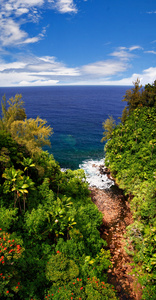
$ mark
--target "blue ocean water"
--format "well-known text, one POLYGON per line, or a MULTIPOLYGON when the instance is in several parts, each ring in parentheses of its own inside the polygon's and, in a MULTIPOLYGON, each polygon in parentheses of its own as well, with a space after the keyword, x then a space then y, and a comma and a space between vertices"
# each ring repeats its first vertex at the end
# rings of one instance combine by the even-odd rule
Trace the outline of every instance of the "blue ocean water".
POLYGON ((16 94, 22 94, 25 103, 26 113, 28 118, 35 118, 39 115, 42 119, 46 119, 48 124, 52 127, 54 132, 51 138, 51 143, 52 147, 47 149, 51 153, 53 154, 55 159, 58 161, 62 168, 68 168, 75 169, 79 167, 79 165, 88 160, 101 160, 104 156, 104 144, 100 142, 103 134, 102 122, 111 114, 118 123, 125 104, 122 99, 126 91, 131 87, 119 86, 57 86, 53 87, 14 87, 0 88, 0 99, 5 93, 7 99, 8 99, 16 94))

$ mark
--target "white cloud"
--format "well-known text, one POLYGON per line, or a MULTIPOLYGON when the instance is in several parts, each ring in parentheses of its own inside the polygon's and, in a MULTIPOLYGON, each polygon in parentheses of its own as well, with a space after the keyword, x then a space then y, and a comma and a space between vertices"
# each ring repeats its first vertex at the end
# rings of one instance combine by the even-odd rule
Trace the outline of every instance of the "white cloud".
POLYGON ((25 8, 21 8, 17 9, 15 13, 17 16, 22 16, 20 15, 25 14, 29 12, 29 9, 25 8))
POLYGON ((1 6, 3 10, 3 12, 11 13, 15 12, 14 13, 19 15, 23 13, 23 14, 28 12, 29 9, 34 8, 41 7, 42 5, 46 5, 46 3, 52 4, 52 7, 55 7, 59 12, 64 13, 69 13, 73 12, 76 13, 77 11, 76 5, 75 4, 73 0, 7 0, 7 4, 5 0, 1 0, 1 6))
POLYGON ((39 7, 44 4, 44 1, 46 0, 9 0, 6 2, 5 0, 1 0, 0 9, 1 7, 1 13, 5 16, 7 17, 11 15, 21 15, 29 12, 29 10, 35 7, 39 7))
MULTIPOLYGON (((130 67, 129 60, 131 60, 132 56, 128 56, 128 58, 123 60, 123 56, 117 56, 112 59, 94 62, 83 66, 78 66, 74 68, 66 66, 64 63, 60 62, 53 56, 45 56, 39 57, 32 55, 28 57, 29 56, 20 57, 16 62, 8 63, 1 60, 0 65, 0 86, 25 86, 52 85, 84 85, 82 84, 91 85, 132 85, 132 82, 136 81, 137 78, 140 78, 142 84, 153 83, 156 77, 156 68, 152 67, 144 70, 140 73, 135 73, 128 77, 126 77, 127 72, 130 67)), ((129 49, 133 52, 136 48, 136 45, 134 49, 122 47, 120 48, 120 52, 124 51, 126 53, 131 54, 129 49)))
POLYGON ((148 83, 153 84, 156 78, 156 68, 151 68, 153 67, 146 69, 141 73, 135 73, 130 76, 132 77, 123 78, 119 80, 111 80, 101 81, 100 85, 101 84, 108 85, 123 85, 128 86, 132 85, 132 83, 136 81, 138 77, 140 80, 140 82, 143 86, 148 83))
POLYGON ((145 53, 147 53, 156 54, 156 51, 150 50, 152 51, 145 51, 145 53))
POLYGON ((12 63, 7 63, 1 62, 0 69, 0 85, 2 86, 31 85, 47 85, 56 84, 63 80, 69 79, 80 76, 79 68, 69 68, 62 63, 56 61, 55 57, 48 57, 26 57, 16 62, 12 63), (25 62, 23 63, 23 59, 25 62))
POLYGON ((146 13, 148 14, 156 14, 156 11, 150 11, 148 12, 146 13))
POLYGON ((77 13, 77 9, 75 4, 74 4, 73 0, 57 0, 53 1, 54 3, 54 7, 61 13, 77 13))
POLYGON ((66 84, 74 82, 76 85, 76 82, 91 82, 94 84, 97 80, 101 81, 101 78, 105 78, 107 81, 111 76, 118 75, 122 72, 126 71, 128 67, 127 62, 113 60, 108 60, 95 62, 90 64, 79 67, 72 68, 67 66, 61 62, 58 62, 55 57, 51 56, 47 56, 39 57, 32 56, 30 57, 24 57, 17 61, 18 62, 8 63, 1 62, 0 75, 0 84, 3 86, 11 85, 9 86, 20 85, 34 85, 59 84, 66 84))
POLYGON ((33 11, 36 17, 34 6, 38 6, 40 7, 44 2, 44 0, 8 0, 7 3, 3 0, 1 0, 0 7, 0 33, 1 31, 0 39, 0 43, 2 47, 9 46, 13 46, 18 45, 24 43, 24 44, 33 43, 37 42, 42 37, 39 35, 36 37, 29 37, 27 32, 21 29, 22 22, 26 22, 30 21, 29 15, 30 11, 32 16, 33 11), (20 18, 26 15, 26 19, 20 18))
POLYGON ((133 57, 133 54, 132 54, 126 51, 128 50, 125 49, 120 49, 116 51, 115 51, 109 55, 112 56, 113 56, 123 60, 128 60, 133 57))
POLYGON ((62 13, 76 13, 77 11, 76 5, 74 4, 73 0, 15 0, 0 0, 0 33, 1 31, 0 40, 0 47, 11 46, 15 46, 23 44, 36 43, 41 39, 41 35, 44 36, 43 32, 36 36, 30 37, 27 32, 21 29, 21 26, 23 23, 32 22, 34 23, 38 21, 40 17, 39 9, 44 6, 46 9, 49 2, 50 7, 47 8, 52 8, 62 13))
POLYGON ((35 81, 31 81, 33 82, 27 81, 22 81, 18 84, 21 86, 50 86, 55 85, 60 82, 57 80, 46 80, 48 81, 44 80, 37 80, 35 81))
POLYGON ((38 74, 32 74, 26 71, 23 71, 19 72, 19 70, 13 70, 8 73, 7 72, 3 73, 0 73, 0 85, 4 87, 7 86, 29 86, 38 86, 42 85, 41 86, 45 85, 49 83, 49 85, 52 84, 56 84, 60 81, 57 79, 52 79, 45 76, 38 76, 38 74))
POLYGON ((38 37, 28 38, 21 42, 23 44, 28 44, 37 42, 41 39, 40 38, 39 36, 36 36, 38 37))
POLYGON ((134 54, 131 53, 132 51, 137 50, 142 50, 143 48, 141 46, 135 45, 128 48, 124 47, 118 47, 117 50, 110 54, 110 56, 113 56, 118 58, 122 60, 129 60, 134 57, 134 54))
POLYGON ((22 69, 27 65, 23 62, 19 62, 21 61, 17 62, 7 63, 1 62, 0 67, 0 72, 4 71, 8 72, 7 71, 12 69, 14 70, 19 69, 17 70, 22 69))
POLYGON ((136 45, 135 46, 131 46, 129 49, 128 47, 129 51, 139 50, 142 49, 140 50, 144 49, 140 46, 136 45))
POLYGON ((56 61, 56 58, 54 57, 44 56, 46 57, 36 57, 35 56, 34 61, 28 62, 26 66, 25 65, 25 69, 32 74, 40 76, 79 76, 80 74, 79 69, 77 68, 72 68, 66 67, 63 63, 56 61))
POLYGON ((152 83, 156 80, 156 67, 151 67, 143 71, 143 73, 142 80, 143 84, 152 83))
POLYGON ((27 37, 27 33, 25 31, 21 30, 19 24, 14 21, 13 19, 9 18, 7 19, 5 19, 1 20, 0 27, 1 33, 0 37, 0 41, 3 46, 7 46, 13 44, 17 44, 21 41, 22 41, 27 37))
POLYGON ((128 66, 127 63, 124 63, 120 61, 108 60, 105 61, 101 61, 86 65, 81 68, 83 74, 89 74, 95 76, 102 76, 104 77, 117 74, 117 73, 122 72, 126 70, 128 66))

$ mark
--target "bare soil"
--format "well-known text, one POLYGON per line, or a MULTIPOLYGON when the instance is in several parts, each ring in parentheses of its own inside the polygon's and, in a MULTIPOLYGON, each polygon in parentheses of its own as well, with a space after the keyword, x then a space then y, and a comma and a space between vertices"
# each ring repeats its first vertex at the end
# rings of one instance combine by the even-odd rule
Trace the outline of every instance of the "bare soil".
MULTIPOLYGON (((112 267, 108 271, 108 282, 114 285, 118 293, 119 299, 124 300, 140 300, 142 297, 142 290, 140 285, 137 281, 136 275, 132 274, 133 268, 132 264, 133 262, 132 256, 128 255, 125 250, 126 240, 124 236, 126 232, 126 227, 132 223, 133 223, 133 218, 130 210, 129 203, 121 190, 117 186, 113 186, 110 190, 102 190, 95 188, 90 188, 92 200, 98 208, 103 214, 103 224, 101 228, 101 237, 106 240, 112 256, 111 260, 112 262, 112 267)), ((128 250, 132 250, 132 245, 130 245, 128 250)))

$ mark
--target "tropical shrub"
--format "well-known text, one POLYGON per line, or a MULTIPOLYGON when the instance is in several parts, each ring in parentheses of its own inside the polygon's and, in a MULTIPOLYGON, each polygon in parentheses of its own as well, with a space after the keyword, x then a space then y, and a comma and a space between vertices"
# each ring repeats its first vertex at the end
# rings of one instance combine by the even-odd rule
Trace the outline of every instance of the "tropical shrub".
POLYGON ((18 270, 19 261, 21 257, 24 250, 23 246, 21 246, 22 242, 20 239, 13 234, 10 234, 4 231, 0 227, 0 291, 1 299, 3 296, 3 299, 8 298, 14 297, 19 291, 21 288, 20 276, 20 272, 18 270))

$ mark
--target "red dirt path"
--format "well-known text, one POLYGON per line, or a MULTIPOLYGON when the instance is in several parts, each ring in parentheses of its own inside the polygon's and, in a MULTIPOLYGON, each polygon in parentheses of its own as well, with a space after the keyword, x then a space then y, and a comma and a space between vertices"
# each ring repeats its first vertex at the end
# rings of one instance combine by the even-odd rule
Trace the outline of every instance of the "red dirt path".
MULTIPOLYGON (((112 190, 100 190, 96 188, 90 188, 92 200, 98 208, 103 214, 103 225, 101 228, 101 237, 107 241, 112 257, 111 259, 113 266, 112 268, 108 270, 108 278, 109 282, 113 284, 116 288, 120 300, 140 300, 142 295, 141 286, 138 284, 136 276, 131 274, 133 269, 131 265, 133 261, 131 256, 127 254, 125 250, 126 240, 123 235, 126 233, 126 227, 132 223, 133 223, 133 220, 128 201, 127 202, 121 190, 114 186, 112 190)), ((128 250, 132 250, 132 246, 130 246, 128 250)))

